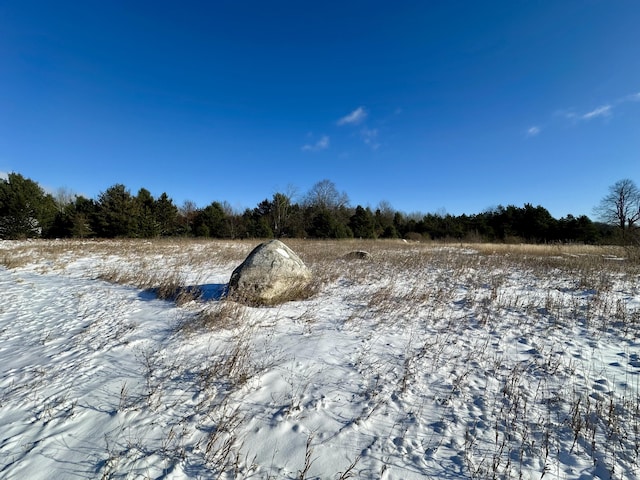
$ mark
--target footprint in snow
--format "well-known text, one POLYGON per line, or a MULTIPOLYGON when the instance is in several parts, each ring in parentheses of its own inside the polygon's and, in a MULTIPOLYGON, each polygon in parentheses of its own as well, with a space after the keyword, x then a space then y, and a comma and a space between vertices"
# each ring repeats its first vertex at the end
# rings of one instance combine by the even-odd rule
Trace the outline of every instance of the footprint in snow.
POLYGON ((602 392, 607 392, 609 391, 608 382, 606 379, 600 379, 595 381, 592 387, 593 389, 594 390, 602 392))

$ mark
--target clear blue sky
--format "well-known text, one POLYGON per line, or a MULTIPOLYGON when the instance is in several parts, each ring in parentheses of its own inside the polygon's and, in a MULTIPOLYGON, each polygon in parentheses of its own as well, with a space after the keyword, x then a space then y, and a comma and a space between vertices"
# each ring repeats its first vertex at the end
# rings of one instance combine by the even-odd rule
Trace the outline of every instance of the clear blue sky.
POLYGON ((202 208, 215 200, 228 201, 236 208, 251 206, 292 184, 302 195, 317 181, 328 178, 356 204, 375 206, 383 199, 400 211, 476 213, 499 204, 541 204, 555 216, 588 214, 615 181, 628 177, 640 184, 640 4, 637 0, 377 1, 81 1, 3 0, 0 4, 0 172, 18 172, 52 190, 62 186, 92 198, 115 183, 124 183, 134 194, 143 186, 156 196, 166 191, 178 205, 188 198, 202 208))

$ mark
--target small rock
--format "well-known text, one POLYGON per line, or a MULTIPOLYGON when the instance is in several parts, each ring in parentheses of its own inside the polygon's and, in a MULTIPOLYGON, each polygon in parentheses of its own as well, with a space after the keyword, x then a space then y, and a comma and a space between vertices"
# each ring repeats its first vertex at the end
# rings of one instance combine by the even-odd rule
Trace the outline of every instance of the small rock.
POLYGON ((366 251, 362 251, 360 250, 358 251, 353 251, 348 253, 342 257, 343 259, 348 260, 369 260, 371 257, 370 253, 366 251))

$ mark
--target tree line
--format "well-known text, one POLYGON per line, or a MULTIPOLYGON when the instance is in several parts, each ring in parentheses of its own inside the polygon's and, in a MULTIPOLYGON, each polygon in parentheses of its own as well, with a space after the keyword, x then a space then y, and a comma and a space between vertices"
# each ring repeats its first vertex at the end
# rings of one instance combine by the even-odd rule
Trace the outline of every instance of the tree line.
MULTIPOLYGON (((618 241, 620 229, 615 226, 619 220, 609 218, 603 222, 595 222, 585 215, 554 218, 545 208, 527 203, 523 206, 500 206, 474 215, 426 214, 409 214, 394 210, 386 201, 374 209, 363 205, 352 206, 346 193, 339 191, 331 180, 319 181, 297 202, 291 194, 278 192, 253 207, 237 212, 228 203, 215 201, 205 207, 199 207, 189 200, 178 207, 165 192, 156 198, 144 187, 134 195, 122 184, 112 185, 93 200, 61 190, 55 194, 46 193, 36 182, 16 173, 9 173, 6 179, 0 179, 0 239, 45 238, 148 238, 181 236, 231 239, 296 237, 301 238, 390 238, 474 241, 543 243, 550 242, 610 243, 618 241)), ((623 223, 626 231, 631 217, 627 216, 623 223)), ((615 217, 615 211, 606 211, 615 217)), ((607 204, 603 198, 601 207, 607 204)))

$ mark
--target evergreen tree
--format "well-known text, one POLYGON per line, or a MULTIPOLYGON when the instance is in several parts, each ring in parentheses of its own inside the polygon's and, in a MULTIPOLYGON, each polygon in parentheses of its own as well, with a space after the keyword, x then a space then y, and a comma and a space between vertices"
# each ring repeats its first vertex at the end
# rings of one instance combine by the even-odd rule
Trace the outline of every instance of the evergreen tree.
POLYGON ((139 210, 137 202, 123 184, 116 184, 99 195, 97 204, 96 221, 97 232, 99 236, 107 238, 122 237, 136 237, 138 233, 139 223, 139 210))
POLYGON ((219 202, 214 202, 200 211, 199 209, 194 220, 194 226, 196 235, 201 236, 219 238, 230 238, 230 230, 224 210, 222 206, 219 202))
POLYGON ((141 188, 135 198, 137 218, 137 235, 143 238, 153 238, 160 235, 160 226, 156 220, 155 209, 156 202, 150 192, 144 188, 141 188))
POLYGON ((52 225, 56 214, 56 206, 53 197, 45 193, 37 183, 16 173, 9 173, 6 179, 0 179, 0 238, 13 239, 38 237, 42 235, 47 235, 49 229, 52 225))
POLYGON ((382 233, 380 234, 380 238, 389 239, 395 239, 399 238, 399 234, 396 229, 394 225, 389 225, 384 228, 384 229, 382 233))
POLYGON ((242 214, 235 213, 228 203, 215 202, 203 209, 197 209, 196 204, 187 200, 179 210, 165 192, 156 200, 147 189, 141 188, 134 198, 122 184, 116 184, 99 195, 97 201, 74 195, 65 189, 59 189, 54 197, 45 193, 36 183, 17 174, 11 174, 5 179, 0 179, 0 238, 57 237, 84 237, 96 235, 107 237, 150 237, 176 235, 195 235, 222 238, 270 238, 276 236, 328 238, 398 238, 465 239, 469 241, 522 241, 535 242, 558 241, 589 243, 623 241, 628 243, 637 239, 640 220, 640 194, 636 185, 630 180, 623 180, 610 187, 609 195, 602 199, 597 211, 607 223, 594 223, 584 215, 577 218, 570 215, 557 221, 545 208, 527 203, 521 208, 512 205, 502 206, 478 214, 454 216, 445 213, 409 214, 394 211, 387 202, 381 202, 375 212, 359 205, 354 209, 349 207, 347 193, 339 193, 332 181, 324 180, 314 185, 301 204, 291 202, 291 195, 277 193, 242 214))
POLYGON ((362 238, 371 239, 375 238, 375 219, 371 211, 368 207, 366 209, 358 205, 355 210, 349 221, 349 226, 355 238, 362 238))
POLYGON ((97 206, 94 200, 86 198, 82 196, 77 196, 73 206, 72 225, 71 236, 77 238, 84 238, 94 236, 97 230, 96 226, 97 206))
POLYGON ((308 233, 311 237, 324 239, 333 238, 352 238, 353 234, 350 228, 345 223, 341 221, 341 216, 326 209, 315 210, 310 219, 310 225, 308 229, 308 233))
POLYGON ((375 220, 376 237, 387 238, 398 238, 398 233, 394 226, 394 220, 395 212, 388 201, 381 201, 378 206, 374 214, 375 220))
POLYGON ((154 207, 155 217, 159 230, 159 234, 162 236, 170 236, 175 234, 176 232, 178 220, 178 208, 174 205, 172 200, 168 197, 166 193, 162 193, 155 203, 154 207))
POLYGON ((311 217, 311 225, 309 229, 309 233, 312 237, 326 239, 335 237, 336 223, 334 216, 327 210, 320 210, 311 217))
POLYGON ((268 214, 270 207, 269 201, 264 199, 257 207, 252 210, 246 209, 243 217, 246 228, 246 235, 250 238, 273 238, 274 234, 268 220, 268 214))

